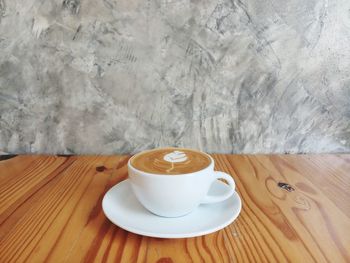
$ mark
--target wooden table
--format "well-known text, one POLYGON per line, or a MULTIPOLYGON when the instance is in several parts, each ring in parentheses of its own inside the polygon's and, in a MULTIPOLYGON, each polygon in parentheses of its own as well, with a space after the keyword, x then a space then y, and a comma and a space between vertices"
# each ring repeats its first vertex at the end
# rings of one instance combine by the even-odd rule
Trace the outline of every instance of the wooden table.
POLYGON ((243 202, 242 212, 236 221, 221 231, 201 237, 185 239, 161 239, 145 237, 127 232, 112 224, 105 216, 101 208, 101 200, 108 189, 127 177, 127 156, 18 156, 0 161, 0 262, 112 262, 286 262, 350 262, 350 155, 213 155, 216 161, 216 168, 232 174, 243 202), (277 183, 288 183, 287 187, 279 187, 277 183))

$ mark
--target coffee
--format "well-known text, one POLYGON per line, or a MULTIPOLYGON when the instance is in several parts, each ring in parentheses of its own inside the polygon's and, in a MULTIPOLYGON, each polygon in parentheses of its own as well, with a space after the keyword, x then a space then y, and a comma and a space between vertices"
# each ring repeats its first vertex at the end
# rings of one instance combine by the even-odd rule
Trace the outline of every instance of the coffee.
POLYGON ((167 217, 177 217, 186 215, 192 211, 201 204, 207 204, 221 202, 229 198, 235 191, 235 183, 231 176, 223 172, 218 171, 214 171, 214 161, 209 155, 195 150, 180 148, 163 148, 142 152, 129 159, 128 164, 128 175, 131 185, 132 190, 139 202, 147 209, 151 212, 157 215, 167 217), (208 193, 213 182, 219 179, 223 179, 227 181, 230 186, 230 190, 219 194, 212 195, 208 193))
POLYGON ((135 168, 141 171, 154 174, 174 175, 185 174, 196 172, 202 170, 210 165, 211 161, 210 157, 203 153, 193 150, 181 148, 160 148, 162 149, 157 149, 143 152, 136 155, 131 159, 131 165, 135 168))

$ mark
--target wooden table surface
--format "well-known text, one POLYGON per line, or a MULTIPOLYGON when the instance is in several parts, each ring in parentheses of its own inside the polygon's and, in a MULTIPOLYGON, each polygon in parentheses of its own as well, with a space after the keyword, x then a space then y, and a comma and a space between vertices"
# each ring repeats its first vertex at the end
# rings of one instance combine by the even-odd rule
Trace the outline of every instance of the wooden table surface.
POLYGON ((18 156, 0 161, 0 262, 162 262, 342 262, 350 262, 350 155, 212 155, 216 161, 216 169, 230 173, 235 179, 238 192, 242 199, 243 209, 237 220, 223 230, 202 237, 183 239, 160 239, 140 236, 123 230, 112 224, 105 216, 101 207, 101 201, 107 190, 117 183, 127 178, 127 156, 18 156), (287 183, 295 190, 290 192, 278 186, 278 183, 287 183))

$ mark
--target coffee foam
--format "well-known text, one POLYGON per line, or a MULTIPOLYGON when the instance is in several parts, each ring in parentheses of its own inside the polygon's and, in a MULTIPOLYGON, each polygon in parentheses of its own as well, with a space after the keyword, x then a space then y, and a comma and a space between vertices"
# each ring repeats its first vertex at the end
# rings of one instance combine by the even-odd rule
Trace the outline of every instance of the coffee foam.
POLYGON ((162 149, 157 149, 140 153, 131 158, 131 165, 135 168, 142 171, 149 173, 169 175, 175 175, 182 174, 191 173, 202 170, 210 165, 211 160, 206 154, 193 150, 181 148, 160 148, 162 149))

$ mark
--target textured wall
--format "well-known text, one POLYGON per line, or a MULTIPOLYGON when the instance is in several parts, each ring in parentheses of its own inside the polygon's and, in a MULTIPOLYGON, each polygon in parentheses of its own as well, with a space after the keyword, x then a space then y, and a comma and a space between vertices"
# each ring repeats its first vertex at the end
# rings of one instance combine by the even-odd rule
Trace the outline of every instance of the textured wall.
POLYGON ((14 153, 23 152, 46 153, 100 153, 133 152, 148 148, 171 145, 199 148, 211 152, 349 152, 350 145, 350 0, 243 0, 239 1, 183 0, 0 0, 0 151, 14 153))

